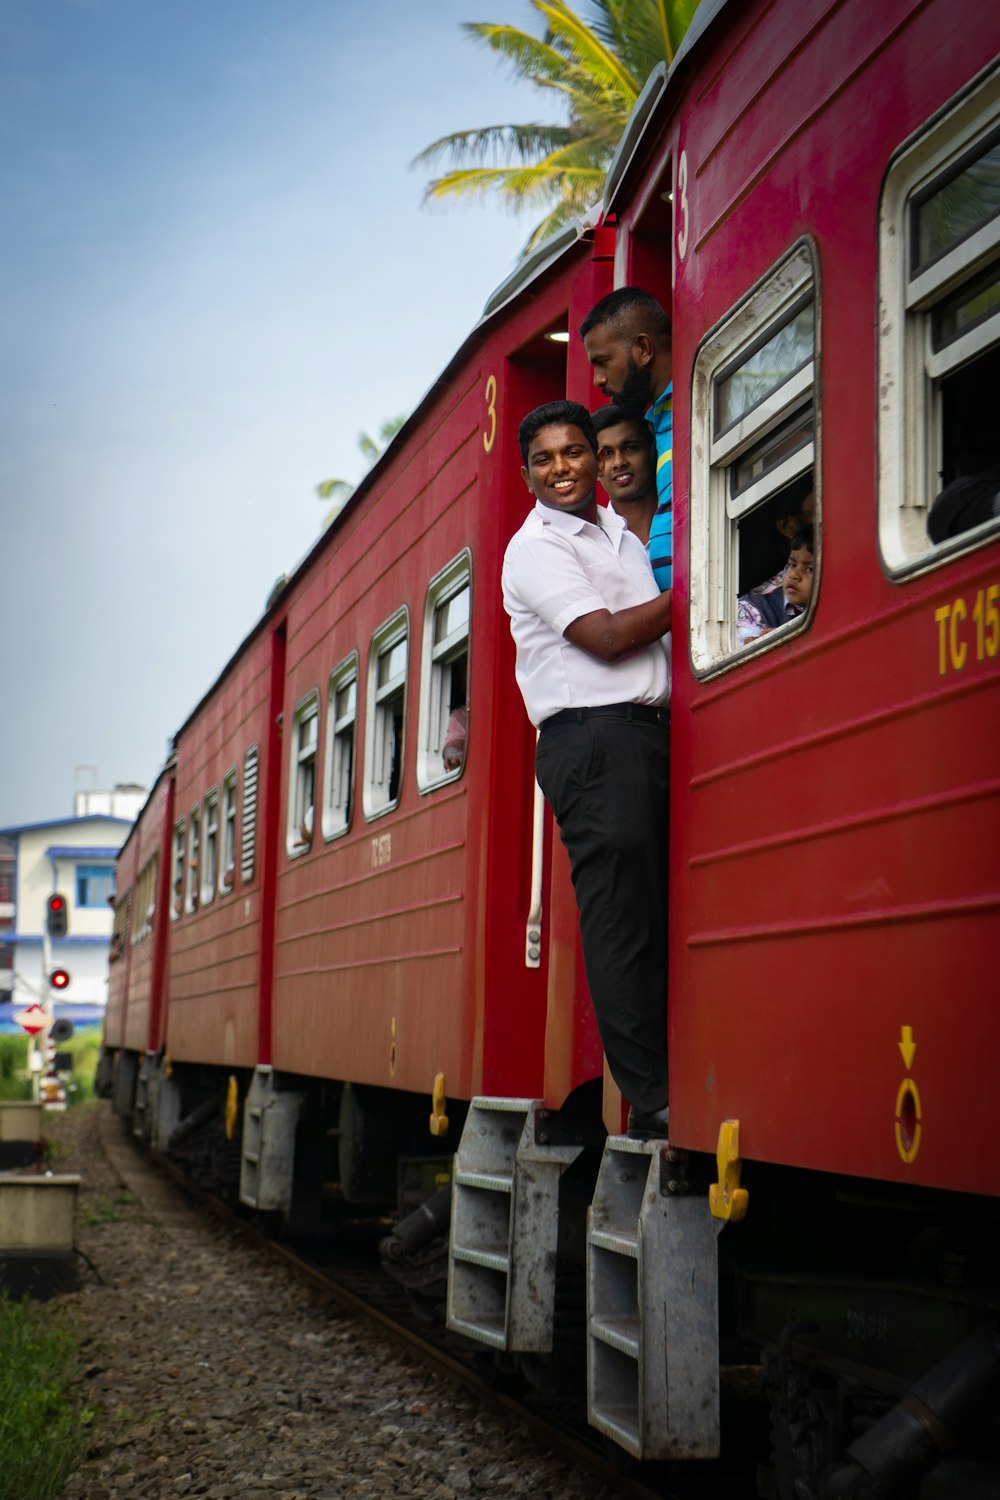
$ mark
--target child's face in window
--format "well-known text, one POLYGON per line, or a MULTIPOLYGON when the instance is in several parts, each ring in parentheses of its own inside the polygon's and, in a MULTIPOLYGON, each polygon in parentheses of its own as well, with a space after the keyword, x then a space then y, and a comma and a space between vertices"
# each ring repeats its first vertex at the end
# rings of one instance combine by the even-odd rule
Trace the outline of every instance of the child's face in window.
POLYGON ((814 554, 805 547, 800 547, 792 550, 785 568, 783 578, 783 588, 789 603, 799 607, 806 607, 812 594, 814 554))

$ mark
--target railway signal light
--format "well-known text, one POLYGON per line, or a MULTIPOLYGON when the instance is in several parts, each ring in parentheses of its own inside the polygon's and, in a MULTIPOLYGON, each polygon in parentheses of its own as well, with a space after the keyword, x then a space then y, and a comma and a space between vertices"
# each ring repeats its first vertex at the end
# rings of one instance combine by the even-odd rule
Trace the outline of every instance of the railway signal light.
POLYGON ((49 973, 49 982, 51 987, 60 991, 64 990, 69 986, 70 980, 70 976, 69 972, 61 968, 56 968, 49 973))
POLYGON ((59 893, 54 893, 47 898, 46 929, 50 938, 62 938, 66 936, 68 929, 68 906, 65 896, 59 893))

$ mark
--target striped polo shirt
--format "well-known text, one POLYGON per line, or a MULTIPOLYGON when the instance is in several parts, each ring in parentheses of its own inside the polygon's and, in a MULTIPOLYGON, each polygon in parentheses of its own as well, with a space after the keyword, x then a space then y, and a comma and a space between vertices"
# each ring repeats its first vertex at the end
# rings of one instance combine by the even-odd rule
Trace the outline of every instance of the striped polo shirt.
POLYGON ((672 381, 647 410, 645 416, 654 433, 657 455, 656 473, 658 506, 651 524, 648 548, 651 567, 661 591, 670 589, 672 582, 672 381))

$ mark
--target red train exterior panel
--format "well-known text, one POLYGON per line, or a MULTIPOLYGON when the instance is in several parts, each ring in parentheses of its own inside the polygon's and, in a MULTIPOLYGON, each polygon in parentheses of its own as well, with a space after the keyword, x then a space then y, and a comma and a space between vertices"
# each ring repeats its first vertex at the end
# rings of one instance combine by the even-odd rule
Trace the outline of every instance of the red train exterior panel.
POLYGON ((995 858, 1000 825, 995 747, 1000 720, 998 657, 975 651, 970 622, 960 671, 952 670, 940 614, 960 599, 968 617, 1000 576, 996 543, 907 578, 891 577, 878 558, 877 426, 878 211, 885 173, 895 151, 993 57, 1000 44, 1000 23, 980 6, 842 6, 817 3, 747 15, 738 30, 702 40, 701 86, 672 115, 654 161, 614 204, 628 231, 666 164, 687 174, 674 206, 675 600, 670 1004, 671 1139, 688 1148, 713 1152, 723 1120, 738 1118, 745 1158, 970 1191, 1000 1191, 1000 1171, 977 1150, 989 1127, 988 1091, 974 1085, 995 991, 998 891, 995 858), (764 278, 799 239, 812 247, 818 292, 818 495, 821 550, 815 616, 807 630, 769 651, 703 674, 684 650, 690 601, 691 499, 704 479, 689 451, 695 361, 703 338, 764 278))

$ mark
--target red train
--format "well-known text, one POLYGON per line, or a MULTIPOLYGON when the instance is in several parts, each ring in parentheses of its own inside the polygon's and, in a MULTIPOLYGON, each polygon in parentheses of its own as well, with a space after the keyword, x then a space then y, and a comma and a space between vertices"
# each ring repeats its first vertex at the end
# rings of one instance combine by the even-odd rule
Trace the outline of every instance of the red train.
POLYGON ((571 1266, 585 1267, 588 1404, 593 1425, 637 1457, 708 1457, 717 1453, 736 1366, 760 1365, 772 1426, 758 1493, 776 1496, 920 1495, 925 1500, 998 1495, 998 1198, 989 1043, 997 992, 1000 819, 1000 436, 1000 10, 982 0, 703 1, 675 65, 651 78, 616 157, 600 214, 544 247, 511 276, 402 431, 177 733, 172 755, 121 855, 102 1079, 138 1132, 235 1198, 290 1225, 322 1224, 333 1200, 414 1205, 450 1179, 420 1222, 402 1222, 388 1259, 447 1254, 450 1327, 534 1375, 560 1352, 553 1317, 571 1266), (621 1137, 621 1101, 603 1081, 565 857, 533 784, 534 738, 514 683, 512 646, 499 601, 499 563, 526 509, 515 439, 518 418, 544 399, 595 399, 578 325, 598 298, 621 283, 647 287, 672 311, 675 527, 669 1028, 670 1146, 621 1137), (813 490, 819 570, 809 608, 796 624, 740 647, 736 596, 794 485, 813 490))

